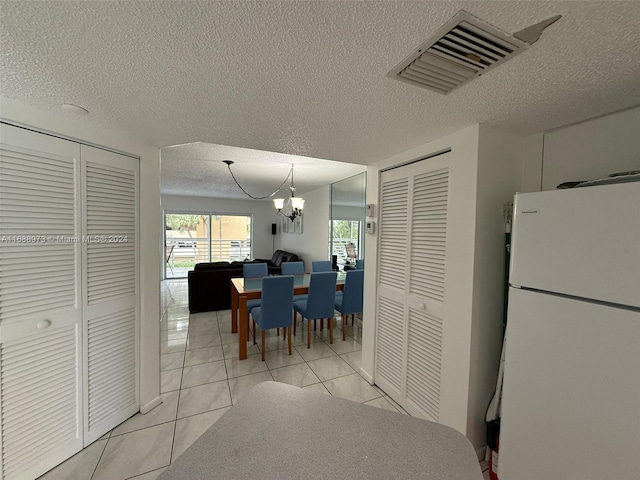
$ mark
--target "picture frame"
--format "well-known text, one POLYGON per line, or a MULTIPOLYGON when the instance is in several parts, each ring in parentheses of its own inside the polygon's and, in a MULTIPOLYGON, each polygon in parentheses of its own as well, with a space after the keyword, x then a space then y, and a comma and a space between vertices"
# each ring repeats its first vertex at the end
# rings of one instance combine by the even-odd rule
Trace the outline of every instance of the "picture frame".
POLYGON ((294 233, 298 234, 302 234, 303 230, 303 217, 304 216, 300 215, 294 219, 293 224, 293 229, 294 233))

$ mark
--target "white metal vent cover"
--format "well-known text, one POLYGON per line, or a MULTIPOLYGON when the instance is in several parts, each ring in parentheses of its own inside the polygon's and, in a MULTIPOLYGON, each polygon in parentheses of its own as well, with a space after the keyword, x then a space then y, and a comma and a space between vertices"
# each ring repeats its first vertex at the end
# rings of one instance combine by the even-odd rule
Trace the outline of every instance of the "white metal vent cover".
POLYGON ((502 32, 464 11, 460 11, 433 36, 419 47, 387 74, 387 76, 440 93, 446 94, 511 58, 525 49, 528 44, 502 32))

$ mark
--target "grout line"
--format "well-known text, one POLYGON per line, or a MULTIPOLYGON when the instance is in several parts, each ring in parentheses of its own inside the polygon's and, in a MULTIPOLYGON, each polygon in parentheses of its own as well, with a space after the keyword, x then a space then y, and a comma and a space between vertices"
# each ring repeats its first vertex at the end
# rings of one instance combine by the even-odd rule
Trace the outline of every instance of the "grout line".
MULTIPOLYGON (((103 456, 107 446, 111 437, 111 433, 109 436, 109 438, 107 438, 104 446, 99 458, 98 459, 92 473, 90 478, 92 479, 95 475, 101 460, 103 456)), ((81 450, 82 451, 85 449, 81 450)))
MULTIPOLYGON (((226 362, 227 358, 225 353, 224 348, 221 343, 221 345, 223 357, 223 363, 225 370, 225 374, 227 383, 227 387, 232 407, 233 405, 233 395, 231 391, 230 381, 229 380, 229 374, 226 362)), ((222 344, 222 339, 220 331, 220 320, 218 317, 217 311, 215 314, 216 316, 216 322, 217 324, 221 342, 222 344)))
POLYGON ((162 469, 167 468, 170 464, 142 473, 132 477, 128 477, 128 479, 126 480, 135 480, 136 478, 140 478, 140 477, 149 473, 155 472, 162 469))

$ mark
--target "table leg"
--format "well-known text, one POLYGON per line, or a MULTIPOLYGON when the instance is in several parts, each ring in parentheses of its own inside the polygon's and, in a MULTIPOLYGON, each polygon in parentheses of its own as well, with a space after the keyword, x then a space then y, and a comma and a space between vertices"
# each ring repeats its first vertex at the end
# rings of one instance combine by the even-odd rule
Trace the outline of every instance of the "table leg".
POLYGON ((247 345, 248 333, 247 328, 248 324, 247 297, 244 295, 239 296, 239 316, 238 320, 239 324, 239 359, 242 360, 247 358, 247 345))
POLYGON ((231 317, 231 329, 232 333, 238 333, 238 300, 239 295, 237 290, 232 286, 231 303, 232 314, 231 317))

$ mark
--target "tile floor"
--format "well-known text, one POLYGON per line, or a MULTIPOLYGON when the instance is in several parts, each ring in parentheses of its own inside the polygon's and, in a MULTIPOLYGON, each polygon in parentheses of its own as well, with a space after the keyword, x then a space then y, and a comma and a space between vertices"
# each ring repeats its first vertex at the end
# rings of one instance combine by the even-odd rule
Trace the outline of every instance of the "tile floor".
POLYGON ((238 361, 237 334, 231 334, 230 311, 210 312, 190 315, 188 311, 187 282, 183 279, 162 281, 161 354, 161 389, 163 403, 145 415, 135 415, 71 458, 40 478, 44 480, 72 479, 83 480, 154 479, 252 386, 266 380, 273 380, 399 412, 406 413, 379 388, 369 385, 359 374, 361 354, 361 329, 359 325, 349 326, 347 341, 342 341, 340 320, 334 331, 334 345, 329 344, 326 330, 313 332, 311 349, 306 349, 306 326, 293 338, 294 350, 289 357, 285 342, 273 332, 268 332, 265 362, 261 361, 258 345, 249 344, 247 360, 238 361))

